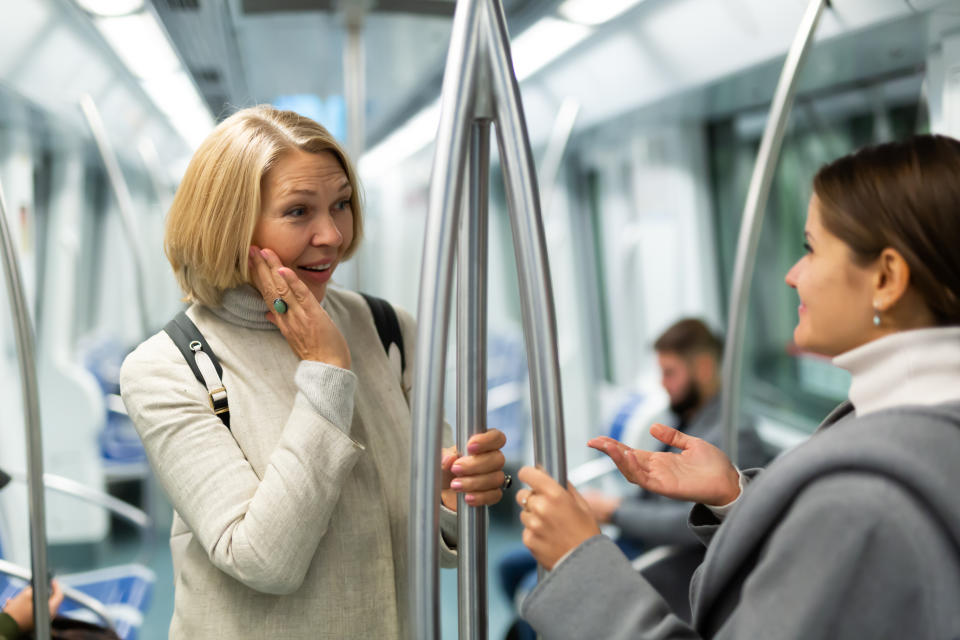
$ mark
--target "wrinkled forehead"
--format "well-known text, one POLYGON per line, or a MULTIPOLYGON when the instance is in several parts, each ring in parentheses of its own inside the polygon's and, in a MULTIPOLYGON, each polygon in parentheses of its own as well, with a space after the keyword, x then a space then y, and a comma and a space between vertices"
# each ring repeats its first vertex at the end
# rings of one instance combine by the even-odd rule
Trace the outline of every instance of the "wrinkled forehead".
POLYGON ((312 153, 295 150, 282 153, 263 177, 262 182, 264 192, 277 197, 299 192, 308 192, 315 193, 320 190, 337 192, 351 190, 351 183, 338 157, 331 151, 312 153))

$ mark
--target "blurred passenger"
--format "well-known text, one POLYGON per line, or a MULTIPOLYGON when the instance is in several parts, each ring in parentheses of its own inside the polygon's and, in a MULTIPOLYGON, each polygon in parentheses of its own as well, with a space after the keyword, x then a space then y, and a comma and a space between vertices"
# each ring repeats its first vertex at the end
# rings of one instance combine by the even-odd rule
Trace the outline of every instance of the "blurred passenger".
MULTIPOLYGON (((687 596, 690 576, 703 557, 703 546, 687 525, 687 517, 693 504, 671 499, 641 488, 636 496, 625 498, 605 494, 595 490, 584 492, 583 496, 598 524, 614 524, 620 529, 620 537, 614 541, 627 557, 632 559, 647 550, 664 545, 677 545, 685 548, 676 553, 662 566, 652 568, 646 576, 681 618, 689 619, 689 602, 687 596)), ((661 384, 669 396, 671 424, 679 431, 719 446, 722 439, 720 403, 722 341, 700 319, 687 318, 674 323, 653 343, 661 373, 661 384)), ((526 548, 505 555, 499 565, 501 583, 510 598, 514 598, 518 589, 525 594, 536 584, 536 561, 526 548)), ((744 425, 739 432, 738 442, 741 459, 745 466, 753 468, 766 464, 770 457, 751 425, 744 425)), ((518 636, 523 637, 522 627, 518 626, 518 636)))
MULTIPOLYGON (((34 629, 33 593, 32 587, 28 586, 6 602, 0 614, 0 640, 18 640, 34 629)), ((51 589, 48 602, 51 619, 55 616, 63 600, 64 595, 58 581, 54 580, 51 583, 51 589)))
POLYGON ((526 544, 551 573, 524 602, 523 615, 545 638, 958 638, 960 634, 960 508, 955 494, 960 481, 960 253, 960 142, 937 135, 864 149, 825 166, 816 174, 806 225, 806 252, 785 277, 801 298, 794 340, 801 349, 834 357, 834 363, 852 373, 849 401, 830 414, 809 441, 774 462, 764 473, 740 472, 716 446, 662 425, 653 425, 652 434, 681 453, 638 451, 606 438, 589 443, 610 455, 627 478, 652 492, 696 503, 689 521, 709 548, 691 588, 693 619, 690 625, 676 617, 649 584, 631 568, 614 544, 600 534, 587 502, 573 489, 564 489, 540 470, 525 467, 520 475, 533 489, 518 492, 526 544))
MULTIPOLYGON (((410 394, 415 326, 410 314, 398 310, 406 361, 386 354, 368 304, 358 293, 327 287, 337 266, 355 252, 362 234, 360 189, 350 160, 325 128, 295 113, 263 106, 241 110, 221 123, 196 151, 176 195, 167 221, 165 249, 190 306, 187 312, 223 365, 223 384, 229 392, 229 430, 214 412, 209 395, 166 332, 151 337, 126 359, 121 374, 122 395, 155 472, 175 508, 171 539, 175 578, 175 603, 170 638, 395 638, 405 636, 410 455, 410 394)), ((446 567, 455 564, 457 492, 473 506, 495 504, 501 497, 504 435, 493 430, 472 438, 463 457, 448 449, 437 463, 443 471, 440 553, 446 567)))

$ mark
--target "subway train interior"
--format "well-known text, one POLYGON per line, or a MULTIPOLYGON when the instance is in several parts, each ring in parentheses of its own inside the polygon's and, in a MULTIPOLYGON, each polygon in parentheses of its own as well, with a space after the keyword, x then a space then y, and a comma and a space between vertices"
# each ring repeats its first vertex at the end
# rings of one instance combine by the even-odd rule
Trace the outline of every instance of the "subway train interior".
MULTIPOLYGON (((783 279, 804 251, 804 227, 813 176, 822 165, 861 147, 925 133, 960 135, 960 0, 173 0, 10 0, 0 3, 0 189, 3 204, 6 313, 0 314, 0 470, 13 479, 0 492, 0 603, 18 593, 36 562, 70 591, 58 614, 112 627, 121 638, 188 637, 171 632, 177 578, 170 550, 174 509, 121 398, 120 368, 129 353, 188 306, 163 247, 167 216, 194 151, 219 123, 242 108, 268 104, 314 119, 328 129, 353 161, 363 200, 363 242, 334 274, 331 286, 380 296, 417 318, 417 343, 432 339, 439 367, 416 363, 411 420, 415 457, 433 441, 416 433, 434 398, 417 392, 430 379, 443 420, 458 429, 458 387, 479 382, 487 427, 505 433, 504 468, 514 482, 480 522, 478 596, 457 584, 465 569, 442 569, 437 587, 415 581, 411 597, 439 620, 441 638, 515 638, 520 593, 505 588, 504 565, 523 548, 518 469, 538 462, 585 490, 629 498, 636 491, 587 440, 606 434, 639 449, 658 449, 648 430, 673 404, 654 342, 680 318, 700 318, 725 344, 722 387, 739 425, 750 425, 771 458, 807 440, 825 415, 846 398, 851 375, 794 343, 798 294, 783 279), (479 209, 486 224, 486 258, 476 258, 486 304, 471 309, 485 318, 483 351, 458 340, 457 304, 467 299, 454 266, 459 216, 479 209), (492 123, 488 157, 472 148, 458 108, 492 123), (758 214, 752 252, 743 232, 758 214), (753 193, 764 170, 769 192, 753 193)), ((435 510, 409 507, 424 531, 437 526, 435 510)), ((421 471, 413 458, 411 486, 440 480, 421 471)), ((617 537, 618 525, 605 522, 603 532, 617 537)))

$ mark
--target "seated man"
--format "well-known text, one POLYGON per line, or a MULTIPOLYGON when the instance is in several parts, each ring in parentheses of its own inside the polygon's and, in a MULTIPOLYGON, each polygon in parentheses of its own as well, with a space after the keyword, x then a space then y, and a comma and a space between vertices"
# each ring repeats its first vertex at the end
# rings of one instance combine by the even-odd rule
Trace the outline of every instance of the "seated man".
MULTIPOLYGON (((628 557, 632 558, 649 549, 663 545, 681 545, 690 548, 668 560, 665 565, 651 568, 645 575, 673 606, 677 614, 688 619, 690 614, 687 594, 690 577, 702 558, 704 548, 687 526, 687 518, 692 505, 641 490, 636 496, 628 498, 610 496, 594 491, 583 492, 599 524, 613 524, 620 528, 620 537, 616 542, 628 557)), ((722 343, 701 320, 684 318, 669 328, 653 343, 662 375, 661 382, 669 397, 671 418, 666 424, 686 433, 720 446, 722 439, 720 402, 722 343)), ((511 598, 520 589, 526 593, 536 582, 535 561, 524 548, 508 555, 500 563, 501 582, 511 598)), ((746 425, 740 428, 738 440, 740 468, 762 467, 771 458, 752 426, 746 425)))

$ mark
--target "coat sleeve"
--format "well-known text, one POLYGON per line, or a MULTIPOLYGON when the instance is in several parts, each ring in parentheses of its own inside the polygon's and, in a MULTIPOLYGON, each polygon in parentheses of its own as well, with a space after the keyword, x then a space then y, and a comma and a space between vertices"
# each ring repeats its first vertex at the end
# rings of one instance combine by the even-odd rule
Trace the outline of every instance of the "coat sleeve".
MULTIPOLYGON (((457 567, 458 521, 456 512, 446 508, 441 504, 440 509, 439 524, 441 533, 439 538, 440 560, 441 567, 450 568, 457 567)), ((395 307, 403 336, 405 356, 407 365, 402 374, 402 386, 409 406, 411 402, 411 395, 417 336, 416 323, 412 316, 404 310, 395 307)), ((452 430, 449 424, 444 421, 442 436, 442 447, 451 447, 455 442, 452 430)))
POLYGON ((582 543, 540 583, 522 603, 521 614, 542 637, 554 640, 641 638, 646 640, 691 639, 699 637, 692 629, 672 613, 668 605, 650 584, 633 569, 629 561, 609 538, 598 535, 582 543))
POLYGON ((349 437, 356 377, 354 373, 324 364, 303 362, 297 372, 298 387, 306 377, 311 380, 307 394, 302 388, 296 395, 280 439, 261 478, 255 472, 230 432, 212 412, 204 390, 165 334, 159 334, 130 354, 122 366, 120 381, 123 399, 156 475, 175 508, 216 567, 251 588, 269 594, 287 594, 299 589, 338 502, 342 484, 364 449, 349 437))
MULTIPOLYGON (((757 562, 744 582, 737 604, 725 615, 713 637, 727 639, 824 637, 839 638, 944 637, 945 630, 921 628, 928 621, 944 618, 933 610, 940 601, 927 585, 937 584, 930 579, 951 547, 929 517, 904 490, 882 478, 849 472, 816 481, 801 493, 759 551, 757 562)), ((610 639, 687 639, 701 637, 698 632, 674 616, 654 589, 634 571, 611 542, 599 536, 582 543, 525 601, 521 613, 545 637, 558 640, 588 637, 610 639)))

